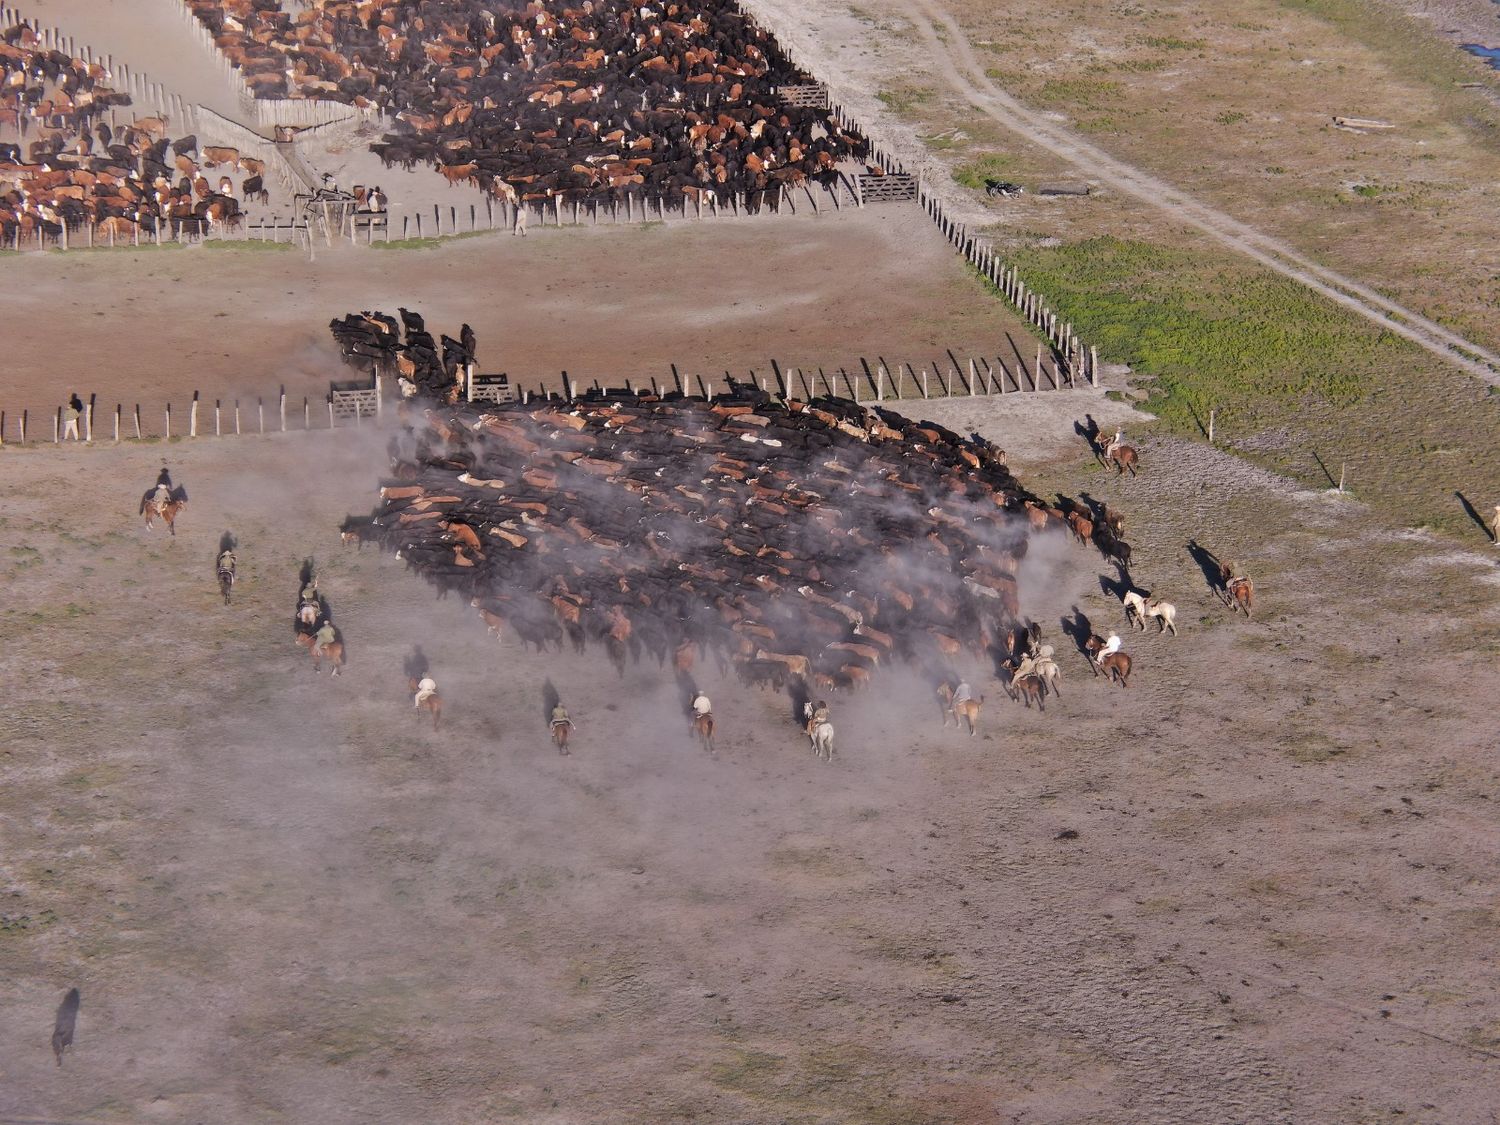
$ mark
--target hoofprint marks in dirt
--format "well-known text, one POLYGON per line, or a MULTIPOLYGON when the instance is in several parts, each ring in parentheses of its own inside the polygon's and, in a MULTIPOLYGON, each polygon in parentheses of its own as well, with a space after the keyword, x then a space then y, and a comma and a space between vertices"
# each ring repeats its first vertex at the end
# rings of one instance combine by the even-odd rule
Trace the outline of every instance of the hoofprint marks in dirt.
POLYGON ((1097 553, 1055 537, 1034 542, 1022 580, 1023 603, 1063 657, 1063 696, 1039 716, 972 670, 986 701, 977 740, 943 731, 915 676, 890 671, 868 695, 833 699, 840 761, 816 763, 780 698, 708 677, 722 738, 712 759, 689 739, 669 670, 634 665, 619 679, 600 656, 523 655, 379 554, 340 550, 334 529, 345 512, 369 510, 383 459, 377 434, 5 455, 6 685, 0 969, 14 985, 0 1020, 0 1114, 113 1120, 442 1120, 1173 1121, 1487 1119, 1487 1081, 1500 1045, 1492 951, 1496 778, 1486 705, 1495 690, 1494 562, 1485 554, 1376 527, 1354 499, 1306 493, 1203 447, 1145 441, 1140 479, 1107 477, 1039 396, 997 403, 982 425, 1034 490, 1086 491, 1126 511, 1137 583, 1177 603, 1180 637, 1128 634, 1097 553), (345 677, 315 677, 291 633, 299 561, 310 553, 351 653, 345 677), (1137 666, 1127 690, 1094 680, 1057 625, 1076 606, 1098 630, 1119 629, 1137 666), (1192 537, 1257 579, 1256 620, 1238 619, 1212 597, 1184 545, 1192 537), (192 497, 175 541, 144 531, 134 510, 164 455, 192 497), (415 643, 427 654, 447 705, 441 734, 416 719, 400 665, 415 643), (45 1042, 54 1007, 70 985, 83 990, 76 1048, 59 1070, 45 1042), (579 724, 570 758, 548 745, 541 702, 550 679, 579 724), (220 604, 212 563, 222 530, 241 542, 235 605, 220 604), (1018 436, 1045 426, 1058 435, 1049 449, 1018 436))

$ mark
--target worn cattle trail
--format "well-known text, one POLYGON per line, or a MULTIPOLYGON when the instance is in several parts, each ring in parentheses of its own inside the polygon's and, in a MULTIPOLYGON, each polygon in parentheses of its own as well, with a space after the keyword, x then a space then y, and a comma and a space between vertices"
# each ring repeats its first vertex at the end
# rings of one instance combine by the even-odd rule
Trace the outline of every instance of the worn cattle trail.
MULTIPOLYGON (((1384 328, 1403 337, 1493 385, 1500 385, 1500 355, 1476 344, 1364 285, 1312 260, 1292 247, 1194 198, 1169 183, 1107 154, 1041 113, 1029 109, 991 82, 957 21, 931 0, 914 0, 905 10, 926 45, 928 57, 920 70, 940 76, 986 117, 1078 166, 1089 177, 1155 207, 1284 276, 1289 277, 1384 328)), ((825 54, 808 28, 806 11, 783 0, 755 0, 747 6, 783 41, 794 45, 817 62, 825 54)))

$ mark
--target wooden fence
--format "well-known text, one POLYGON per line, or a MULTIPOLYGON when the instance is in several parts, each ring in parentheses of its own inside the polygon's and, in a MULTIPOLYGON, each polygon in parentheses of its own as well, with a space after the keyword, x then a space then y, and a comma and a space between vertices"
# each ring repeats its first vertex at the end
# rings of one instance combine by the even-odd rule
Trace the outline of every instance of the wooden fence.
MULTIPOLYGON (((470 401, 529 403, 534 397, 566 401, 606 394, 686 394, 712 398, 729 390, 732 384, 750 385, 785 398, 807 401, 828 395, 868 403, 894 403, 939 398, 1061 391, 1076 386, 1072 375, 1040 348, 1028 358, 1013 343, 1009 357, 993 353, 962 356, 948 348, 924 361, 889 363, 882 357, 857 359, 852 363, 784 368, 773 358, 762 369, 743 372, 689 373, 671 365, 669 377, 626 378, 620 383, 582 385, 566 373, 523 385, 505 375, 475 375, 465 395, 470 401)), ((203 400, 197 392, 186 406, 165 403, 161 409, 143 412, 140 404, 99 405, 97 395, 90 395, 78 425, 80 442, 176 439, 363 427, 384 422, 387 382, 379 378, 332 384, 324 397, 302 396, 300 404, 281 387, 275 396, 203 400)), ((64 406, 45 412, 0 410, 0 445, 64 444, 64 406)))

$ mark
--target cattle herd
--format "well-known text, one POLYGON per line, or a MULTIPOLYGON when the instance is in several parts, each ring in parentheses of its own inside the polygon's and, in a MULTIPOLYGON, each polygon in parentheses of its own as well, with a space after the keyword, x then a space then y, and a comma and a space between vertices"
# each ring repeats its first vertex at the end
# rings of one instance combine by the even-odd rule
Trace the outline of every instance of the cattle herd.
POLYGON ((293 14, 278 0, 187 0, 258 97, 328 99, 382 111, 397 123, 373 148, 389 164, 433 163, 452 183, 469 181, 504 199, 602 201, 632 193, 655 198, 668 208, 744 193, 751 208, 810 177, 833 178, 839 159, 867 151, 864 139, 834 123, 827 110, 781 106, 776 87, 810 81, 789 63, 775 41, 727 0, 692 0, 639 6, 630 0, 536 0, 504 7, 477 0, 308 0, 293 14))
POLYGON ((0 126, 11 125, 23 140, 0 144, 0 243, 12 247, 40 235, 58 239, 65 225, 75 231, 85 229, 100 242, 190 231, 201 234, 240 222, 242 199, 266 199, 260 162, 230 149, 205 148, 200 155, 196 137, 169 138, 165 119, 149 115, 112 127, 113 108, 130 106, 131 96, 110 86, 111 76, 102 66, 42 46, 33 27, 23 23, 0 30, 0 126), (244 173, 238 188, 228 172, 244 173))
POLYGON ((404 396, 420 395, 437 400, 453 400, 460 385, 459 369, 475 363, 476 337, 468 324, 463 325, 458 340, 441 335, 441 353, 419 314, 400 307, 400 323, 385 313, 367 311, 332 320, 330 329, 346 362, 361 369, 399 378, 404 396))
POLYGON ((497 633, 505 625, 536 646, 602 642, 617 665, 643 653, 685 669, 709 654, 758 685, 825 690, 865 686, 877 668, 899 658, 939 670, 965 652, 998 665, 1011 653, 1018 611, 1017 570, 1028 544, 1030 494, 1010 476, 1003 453, 984 441, 842 399, 784 400, 743 384, 717 399, 607 391, 570 402, 543 398, 486 410, 415 397, 402 406, 403 427, 392 440, 393 471, 374 514, 347 520, 344 535, 390 549, 441 590, 465 598, 497 633))

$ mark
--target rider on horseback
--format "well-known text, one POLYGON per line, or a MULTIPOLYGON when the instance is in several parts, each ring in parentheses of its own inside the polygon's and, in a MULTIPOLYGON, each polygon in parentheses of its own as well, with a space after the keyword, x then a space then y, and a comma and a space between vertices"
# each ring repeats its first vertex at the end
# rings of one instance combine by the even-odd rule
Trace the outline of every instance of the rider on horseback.
POLYGON ((708 697, 701 690, 696 693, 691 703, 691 708, 695 719, 705 715, 711 714, 712 706, 708 697))
POLYGON ((227 570, 231 571, 235 568, 236 562, 236 558, 234 552, 230 549, 225 549, 218 558, 217 563, 218 570, 222 571, 227 570))
POLYGON ((820 725, 831 722, 828 704, 824 701, 820 700, 813 704, 808 706, 806 726, 806 732, 810 737, 820 725))
POLYGON ((972 701, 973 697, 971 688, 967 681, 961 681, 955 689, 951 700, 950 707, 956 708, 962 704, 972 701))
POLYGON ((1098 651, 1095 658, 1097 665, 1102 666, 1106 658, 1119 650, 1122 642, 1118 635, 1112 632, 1105 643, 1098 651))
POLYGON ((560 726, 569 727, 574 726, 566 710, 559 701, 552 710, 548 728, 556 728, 560 726))
POLYGON ((419 708, 428 699, 437 693, 437 686, 434 679, 429 675, 421 678, 417 685, 417 690, 414 697, 414 707, 419 708))
POLYGON ((1116 450, 1124 444, 1123 429, 1118 426, 1116 432, 1110 441, 1105 446, 1103 452, 1103 457, 1107 461, 1116 450))
POLYGON ((312 649, 312 655, 317 656, 325 651, 328 645, 334 643, 337 638, 337 632, 331 620, 324 619, 323 623, 314 635, 314 643, 312 649))

